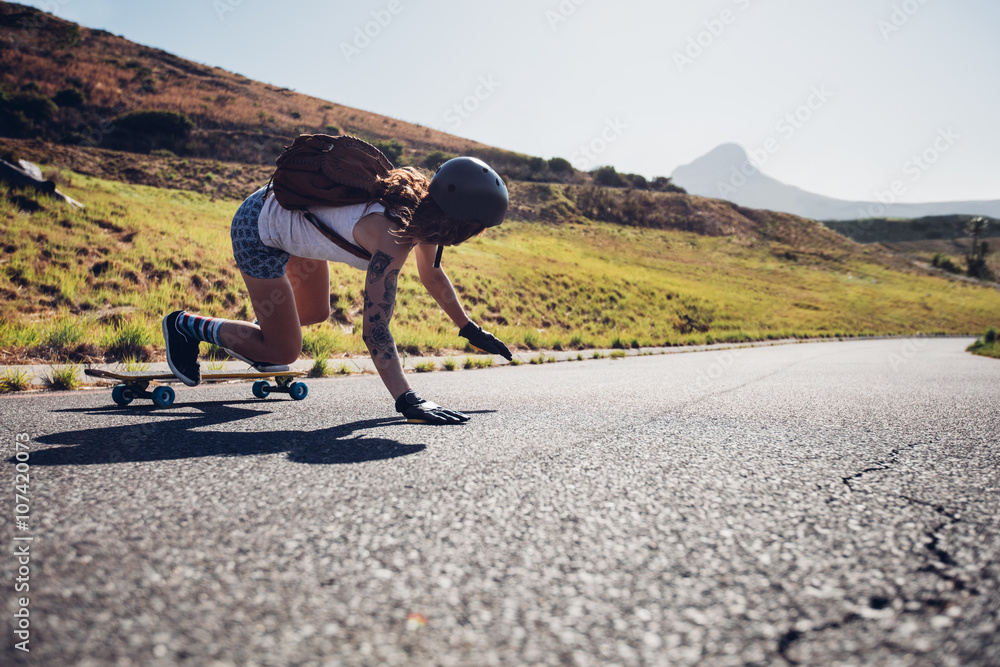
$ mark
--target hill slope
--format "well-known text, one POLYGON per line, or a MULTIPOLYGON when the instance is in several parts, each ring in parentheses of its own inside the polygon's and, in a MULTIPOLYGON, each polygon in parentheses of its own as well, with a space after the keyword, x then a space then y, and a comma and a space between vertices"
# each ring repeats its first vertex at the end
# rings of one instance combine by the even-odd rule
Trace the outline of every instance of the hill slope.
POLYGON ((300 133, 354 134, 377 144, 397 164, 436 163, 438 154, 470 154, 486 158, 509 178, 571 178, 572 170, 555 173, 548 169, 548 163, 421 126, 254 81, 235 73, 187 61, 164 51, 136 44, 101 30, 89 29, 23 5, 0 2, 0 134, 10 137, 39 138, 52 142, 142 152, 169 151, 178 155, 257 164, 272 164, 284 146, 300 133), (128 116, 144 109, 171 112, 142 125, 128 116))
POLYGON ((672 175, 673 182, 693 194, 725 199, 748 207, 782 211, 818 220, 850 220, 875 217, 915 218, 958 214, 1000 217, 1000 200, 953 202, 921 204, 895 204, 883 205, 871 202, 841 200, 809 192, 781 182, 754 168, 743 148, 734 144, 723 144, 691 163, 677 168, 672 175))
MULTIPOLYGON (((602 190, 578 186, 517 183, 513 220, 446 253, 445 265, 472 317, 518 349, 669 345, 776 338, 865 334, 970 333, 987 329, 1000 311, 1000 291, 891 267, 894 255, 856 245, 813 222, 786 215, 741 209, 725 202, 681 195, 661 195, 635 205, 651 207, 638 226, 591 220, 586 214, 602 190)), ((159 318, 180 306, 219 316, 249 319, 253 313, 228 249, 228 224, 238 202, 187 191, 128 184, 58 171, 59 188, 88 205, 82 211, 30 192, 0 189, 0 354, 6 362, 42 357, 50 360, 116 358, 154 354, 160 345, 159 318)), ((460 343, 451 324, 430 301, 410 264, 399 280, 399 309, 393 326, 399 346, 407 353, 447 353, 460 343)), ((331 266, 331 325, 313 327, 306 337, 313 349, 364 354, 359 334, 363 273, 338 265, 331 266)), ((635 196, 615 191, 607 196, 635 196)))

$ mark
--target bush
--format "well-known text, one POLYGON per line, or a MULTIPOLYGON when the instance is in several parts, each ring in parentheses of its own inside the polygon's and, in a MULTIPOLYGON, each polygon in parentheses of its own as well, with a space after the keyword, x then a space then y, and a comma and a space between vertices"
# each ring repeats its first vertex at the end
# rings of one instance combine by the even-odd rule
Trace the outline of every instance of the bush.
POLYGON ((646 190, 650 189, 649 183, 644 176, 637 174, 626 174, 622 176, 634 189, 646 190))
POLYGON ((568 160, 558 157, 548 160, 548 167, 550 171, 559 174, 572 173, 573 169, 572 165, 568 160))
POLYGON ((195 128, 195 123, 185 115, 178 112, 163 110, 137 110, 125 114, 116 120, 116 125, 121 129, 144 134, 157 134, 178 137, 182 137, 195 128))
POLYGON ((987 344, 995 344, 997 341, 997 331, 995 328, 991 328, 984 334, 984 342, 987 344))
POLYGON ((962 272, 962 269, 950 258, 940 253, 936 253, 931 261, 933 266, 944 270, 948 272, 957 274, 962 272))
POLYGON ((27 369, 19 368, 8 368, 5 373, 0 379, 0 393, 14 392, 27 390, 31 385, 33 376, 27 369))
POLYGON ((83 106, 86 100, 83 92, 75 88, 67 88, 57 92, 53 99, 54 103, 60 107, 78 108, 83 106))
POLYGON ((405 145, 401 142, 395 139, 388 140, 380 140, 373 142, 373 145, 381 151, 385 155, 387 159, 395 165, 399 163, 405 149, 405 145))
POLYGON ((426 155, 421 164, 428 169, 437 169, 440 165, 457 156, 438 150, 434 150, 426 155))
POLYGON ((57 390, 76 390, 81 384, 78 375, 81 367, 78 363, 60 368, 52 367, 51 374, 46 383, 50 389, 57 390))
POLYGON ((663 176, 659 176, 654 178, 650 184, 650 189, 657 192, 671 192, 675 193, 686 194, 686 190, 683 188, 673 184, 671 179, 663 176))
POLYGON ((142 362, 151 361, 153 357, 151 348, 153 338, 148 329, 141 324, 135 323, 126 323, 114 329, 107 337, 105 344, 105 355, 113 360, 122 361, 129 359, 142 362))
POLYGON ((35 92, 26 92, 12 95, 0 97, 0 109, 23 113, 32 120, 46 119, 50 118, 59 110, 54 101, 45 95, 35 92))
POLYGON ((600 185, 607 187, 625 187, 629 185, 628 181, 620 174, 616 170, 613 166, 603 166, 591 172, 595 182, 600 185))

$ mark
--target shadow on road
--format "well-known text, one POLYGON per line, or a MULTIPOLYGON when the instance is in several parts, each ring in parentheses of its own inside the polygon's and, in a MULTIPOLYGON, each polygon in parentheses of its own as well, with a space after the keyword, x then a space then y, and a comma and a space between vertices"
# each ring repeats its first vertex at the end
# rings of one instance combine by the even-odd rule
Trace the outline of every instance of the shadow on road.
MULTIPOLYGON (((123 462, 142 462, 207 457, 261 455, 286 452, 291 461, 313 464, 348 464, 391 459, 423 451, 427 446, 420 444, 404 444, 389 439, 365 436, 364 431, 399 424, 401 420, 388 418, 363 420, 312 431, 269 430, 265 420, 273 413, 242 408, 228 403, 198 403, 199 413, 191 414, 189 405, 182 413, 150 408, 147 422, 47 434, 34 439, 36 443, 64 446, 34 451, 31 455, 31 465, 100 465, 123 462), (226 432, 215 428, 226 424, 264 418, 256 431, 226 432)), ((101 416, 121 415, 121 408, 79 409, 62 411, 101 416)), ((130 410, 130 414, 139 413, 140 409, 130 410)))

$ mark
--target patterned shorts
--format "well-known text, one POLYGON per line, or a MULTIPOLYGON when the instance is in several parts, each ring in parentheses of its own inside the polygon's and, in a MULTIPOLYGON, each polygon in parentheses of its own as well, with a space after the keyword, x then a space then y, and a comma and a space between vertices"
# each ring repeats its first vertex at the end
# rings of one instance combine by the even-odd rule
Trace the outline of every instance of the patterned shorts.
POLYGON ((290 256, 287 252, 264 245, 261 240, 258 225, 258 219, 263 206, 265 189, 261 188, 244 201, 235 214, 231 227, 231 236, 234 256, 238 267, 247 275, 260 279, 281 278, 285 273, 286 265, 290 256))

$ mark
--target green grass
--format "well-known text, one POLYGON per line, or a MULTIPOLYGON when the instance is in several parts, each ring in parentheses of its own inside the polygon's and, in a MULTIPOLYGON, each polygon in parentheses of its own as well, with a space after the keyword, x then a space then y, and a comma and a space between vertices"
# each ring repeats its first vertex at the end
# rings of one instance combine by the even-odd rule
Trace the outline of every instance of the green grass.
POLYGON ((974 354, 1000 359, 1000 340, 998 340, 998 333, 996 328, 990 328, 983 336, 979 337, 975 343, 967 349, 974 354))
POLYGON ((53 366, 50 373, 50 377, 47 379, 46 384, 50 389, 57 390, 75 390, 82 384, 77 375, 82 367, 78 364, 72 364, 63 366, 58 368, 53 366))
POLYGON ((467 356, 463 364, 463 368, 467 370, 488 368, 494 366, 494 360, 492 356, 467 356))
POLYGON ((458 362, 453 358, 449 357, 444 359, 442 363, 444 370, 449 371, 455 371, 458 367, 458 362))
MULTIPOLYGON (((892 269, 858 250, 812 245, 811 229, 804 229, 800 246, 739 236, 706 237, 684 232, 621 226, 578 218, 554 224, 510 221, 446 253, 446 268, 470 317, 516 351, 616 349, 859 335, 965 334, 986 329, 1000 310, 1000 292, 982 286, 892 269)), ((42 209, 26 214, 3 186, 0 192, 0 349, 19 355, 73 361, 70 352, 150 361, 162 354, 160 319, 178 307, 209 315, 252 321, 254 313, 230 252, 229 223, 239 203, 190 192, 124 184, 63 172, 64 190, 87 205, 82 211, 24 191, 16 195, 35 199, 42 209)), ((393 331, 401 355, 457 354, 466 349, 455 328, 421 286, 412 261, 400 274, 393 331)), ((368 355, 360 336, 364 272, 331 264, 333 322, 311 326, 304 333, 304 356, 316 358, 337 354, 368 355)))
POLYGON ((17 368, 8 368, 5 372, 3 376, 0 376, 0 393, 6 393, 22 391, 29 389, 31 385, 32 375, 27 369, 17 368))
POLYGON ((142 360, 137 359, 134 357, 127 357, 120 361, 126 371, 131 372, 143 372, 149 370, 150 366, 149 364, 142 360))
POLYGON ((416 363, 414 367, 416 372, 421 373, 434 372, 437 368, 437 364, 432 360, 429 360, 416 363))

